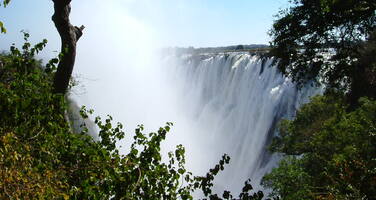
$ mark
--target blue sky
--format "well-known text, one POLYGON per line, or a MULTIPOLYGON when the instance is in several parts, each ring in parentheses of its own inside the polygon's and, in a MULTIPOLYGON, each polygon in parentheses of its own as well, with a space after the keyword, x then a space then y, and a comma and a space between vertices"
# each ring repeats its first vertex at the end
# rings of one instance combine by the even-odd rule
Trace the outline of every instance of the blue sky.
MULTIPOLYGON (((73 0, 71 21, 76 25, 86 24, 85 34, 97 35, 91 39, 102 40, 111 37, 111 31, 123 31, 123 37, 134 37, 132 41, 146 39, 142 37, 138 38, 138 34, 149 35, 147 41, 152 41, 158 46, 192 46, 196 47, 219 46, 242 44, 253 44, 260 43, 267 44, 269 40, 267 33, 270 29, 275 15, 279 10, 288 6, 287 0, 160 0, 108 0, 104 1, 96 0, 73 0), (98 34, 102 29, 108 29, 106 35, 98 34), (122 29, 114 28, 121 25, 122 29)), ((52 0, 12 0, 9 8, 0 8, 0 18, 5 23, 8 30, 8 34, 0 36, 0 49, 7 48, 13 42, 21 43, 19 31, 25 29, 31 33, 33 42, 46 38, 51 42, 46 51, 57 51, 59 46, 59 38, 51 20, 53 9, 52 0)))

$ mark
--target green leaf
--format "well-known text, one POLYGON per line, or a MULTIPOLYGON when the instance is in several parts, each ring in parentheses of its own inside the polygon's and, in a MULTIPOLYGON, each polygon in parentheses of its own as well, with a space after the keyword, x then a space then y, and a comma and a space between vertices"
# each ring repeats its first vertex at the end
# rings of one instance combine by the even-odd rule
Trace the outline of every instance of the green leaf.
POLYGON ((11 0, 4 0, 3 3, 4 7, 5 7, 9 4, 11 0))
POLYGON ((3 23, 0 21, 0 32, 2 33, 6 33, 6 30, 3 23))

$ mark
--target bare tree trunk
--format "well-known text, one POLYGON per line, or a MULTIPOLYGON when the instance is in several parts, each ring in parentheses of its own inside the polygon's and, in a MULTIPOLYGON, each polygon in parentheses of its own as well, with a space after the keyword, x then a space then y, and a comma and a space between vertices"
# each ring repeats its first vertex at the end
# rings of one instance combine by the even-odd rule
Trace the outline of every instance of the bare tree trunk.
POLYGON ((76 51, 76 46, 77 42, 82 35, 82 33, 84 26, 79 27, 74 26, 70 23, 69 18, 71 8, 70 4, 71 0, 53 0, 54 4, 54 13, 52 19, 60 35, 62 44, 61 49, 62 56, 58 65, 57 71, 54 78, 54 93, 64 94, 67 90, 72 73, 75 61, 76 51))

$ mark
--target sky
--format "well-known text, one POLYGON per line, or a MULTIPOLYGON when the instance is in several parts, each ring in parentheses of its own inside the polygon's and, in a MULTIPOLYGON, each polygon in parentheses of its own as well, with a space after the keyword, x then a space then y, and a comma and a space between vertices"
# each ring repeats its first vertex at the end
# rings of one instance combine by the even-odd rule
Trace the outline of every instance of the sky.
MULTIPOLYGON (((102 29, 114 30, 111 26, 120 26, 129 25, 116 30, 123 31, 123 37, 135 37, 136 41, 140 34, 148 34, 149 40, 158 46, 179 46, 184 47, 188 46, 201 47, 223 46, 241 44, 268 44, 270 39, 267 34, 271 27, 275 15, 279 10, 288 6, 287 0, 105 0, 73 0, 71 20, 74 25, 84 24, 87 28, 84 34, 94 34, 102 29)), ((57 51, 59 46, 59 38, 51 20, 53 12, 53 5, 51 0, 12 0, 10 5, 6 9, 0 8, 0 18, 5 23, 9 34, 0 36, 0 45, 2 49, 6 48, 13 42, 20 43, 22 36, 18 31, 23 30, 29 31, 32 36, 32 41, 37 41, 46 38, 53 43, 48 47, 48 51, 57 51)), ((99 34, 96 40, 111 39, 115 38, 101 38, 99 34)))

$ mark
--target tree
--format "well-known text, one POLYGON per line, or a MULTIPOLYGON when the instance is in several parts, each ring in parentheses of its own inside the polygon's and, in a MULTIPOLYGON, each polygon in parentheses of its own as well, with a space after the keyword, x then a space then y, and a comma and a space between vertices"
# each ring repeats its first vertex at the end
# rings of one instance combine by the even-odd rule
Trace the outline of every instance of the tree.
POLYGON ((84 26, 78 27, 74 26, 70 23, 69 18, 71 8, 70 4, 71 0, 53 0, 54 6, 54 13, 52 19, 58 31, 61 38, 61 55, 56 74, 54 80, 54 93, 65 94, 69 84, 75 62, 76 52, 76 46, 78 41, 82 35, 82 32, 85 27, 84 26))
POLYGON ((244 46, 242 45, 237 45, 235 49, 236 50, 244 50, 244 46))
POLYGON ((282 121, 279 136, 273 139, 271 150, 287 155, 272 172, 263 177, 263 185, 273 189, 272 195, 281 197, 288 200, 299 199, 366 199, 371 200, 376 198, 376 162, 375 158, 376 152, 376 101, 365 98, 361 98, 359 107, 351 112, 346 111, 346 106, 341 95, 329 94, 313 98, 311 102, 303 106, 293 121, 286 120, 282 121))
POLYGON ((374 37, 376 26, 376 2, 373 0, 292 0, 293 6, 286 10, 281 11, 270 33, 272 38, 270 55, 277 57, 278 67, 284 74, 288 75, 301 86, 311 80, 318 82, 320 79, 329 87, 340 89, 345 91, 349 91, 350 103, 355 104, 360 96, 366 96, 375 97, 376 93, 375 84, 366 77, 366 73, 372 73, 373 81, 375 76, 375 65, 365 64, 359 61, 364 55, 361 49, 365 42, 374 43, 374 37))
POLYGON ((316 83, 324 83, 327 89, 323 95, 312 98, 310 103, 303 106, 297 113, 294 120, 283 120, 280 124, 279 135, 273 139, 270 149, 285 155, 279 165, 263 178, 263 185, 274 190, 271 195, 288 199, 375 199, 376 193, 375 171, 376 161, 372 155, 376 154, 375 126, 376 120, 376 87, 376 14, 376 2, 372 0, 292 0, 293 6, 286 10, 280 12, 279 18, 274 24, 271 32, 272 40, 270 55, 275 56, 278 68, 285 74, 291 77, 300 87, 312 80, 316 83))

